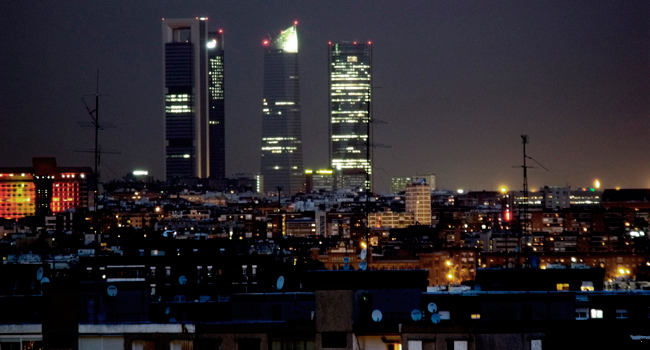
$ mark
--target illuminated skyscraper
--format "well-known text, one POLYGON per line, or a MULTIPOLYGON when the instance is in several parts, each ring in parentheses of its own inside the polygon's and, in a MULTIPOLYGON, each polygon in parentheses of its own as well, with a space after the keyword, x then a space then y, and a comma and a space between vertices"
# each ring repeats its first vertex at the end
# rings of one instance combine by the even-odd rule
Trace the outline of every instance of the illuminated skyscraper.
POLYGON ((208 72, 209 76, 208 87, 210 97, 209 124, 209 134, 210 154, 209 158, 210 164, 210 170, 209 177, 215 179, 225 179, 225 132, 224 75, 224 42, 223 29, 216 32, 212 32, 208 33, 208 72))
POLYGON ((165 107, 166 173, 168 180, 182 178, 208 178, 213 170, 212 178, 223 178, 225 171, 224 122, 223 32, 207 33, 207 18, 202 17, 193 19, 163 19, 164 83, 165 107))
POLYGON ((276 191, 280 186, 285 194, 294 194, 302 190, 303 184, 302 135, 301 129, 297 30, 295 25, 283 31, 278 35, 263 41, 265 51, 264 68, 261 171, 264 181, 264 188, 268 191, 276 191))
POLYGON ((369 175, 372 170, 368 147, 370 130, 369 126, 370 118, 372 59, 371 43, 343 42, 329 44, 329 106, 330 128, 330 165, 336 169, 364 169, 369 175))

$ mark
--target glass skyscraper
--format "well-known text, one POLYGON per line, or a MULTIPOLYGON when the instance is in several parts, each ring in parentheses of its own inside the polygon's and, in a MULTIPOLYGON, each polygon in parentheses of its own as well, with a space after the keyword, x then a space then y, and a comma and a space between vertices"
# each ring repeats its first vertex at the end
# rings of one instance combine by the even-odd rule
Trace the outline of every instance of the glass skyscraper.
POLYGON ((296 24, 283 31, 278 35, 263 41, 265 53, 264 60, 262 139, 261 173, 263 177, 265 191, 276 191, 279 186, 285 194, 293 194, 302 191, 303 183, 302 133, 301 128, 298 59, 298 41, 296 24))
POLYGON ((208 83, 209 97, 209 134, 210 154, 209 158, 210 170, 209 177, 215 179, 225 179, 225 130, 224 77, 224 42, 223 29, 217 31, 208 33, 208 71, 209 79, 208 83))
POLYGON ((165 107, 165 134, 166 174, 168 180, 184 178, 205 178, 210 177, 223 178, 225 170, 224 125, 223 35, 221 31, 208 34, 206 17, 191 19, 163 19, 164 85, 165 107))
POLYGON ((329 97, 330 141, 329 153, 331 167, 340 171, 347 169, 362 169, 370 175, 372 168, 369 146, 371 110, 372 55, 371 43, 341 42, 329 44, 329 97))

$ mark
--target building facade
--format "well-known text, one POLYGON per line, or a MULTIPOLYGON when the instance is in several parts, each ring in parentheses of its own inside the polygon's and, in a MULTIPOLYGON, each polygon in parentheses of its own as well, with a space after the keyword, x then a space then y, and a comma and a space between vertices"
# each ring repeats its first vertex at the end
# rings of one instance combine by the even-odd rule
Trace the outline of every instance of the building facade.
MULTIPOLYGON (((369 146, 370 141, 372 57, 371 43, 341 42, 329 44, 329 111, 330 133, 330 166, 335 169, 362 169, 368 173, 372 172, 371 156, 369 146)), ((370 188, 369 182, 366 188, 370 188)))
POLYGON ((421 225, 431 225, 431 189, 429 185, 425 183, 414 183, 406 186, 406 198, 405 205, 406 211, 414 214, 415 222, 421 225))
POLYGON ((89 185, 89 180, 92 175, 92 170, 88 167, 58 167, 55 158, 38 157, 32 159, 33 167, 5 168, 0 168, 0 218, 13 219, 37 215, 50 215, 70 210, 87 209, 93 205, 92 197, 92 190, 89 185))
POLYGON ((165 113, 165 130, 166 176, 168 180, 186 178, 206 178, 211 176, 211 171, 216 171, 212 177, 223 178, 225 170, 224 123, 223 35, 222 31, 208 33, 207 17, 198 17, 194 19, 163 19, 162 25, 163 45, 165 113))
POLYGON ((209 160, 209 178, 221 180, 225 179, 225 102, 224 97, 225 93, 224 60, 224 38, 223 29, 217 31, 208 33, 208 43, 206 44, 208 53, 208 71, 209 79, 208 83, 209 99, 209 143, 210 147, 209 160))
POLYGON ((264 40, 264 80, 263 97, 261 173, 264 181, 264 188, 268 191, 275 191, 280 187, 285 194, 294 194, 303 190, 303 171, 302 140, 300 106, 297 27, 293 25, 276 36, 264 40))
POLYGON ((413 177, 391 177, 391 193, 396 194, 400 193, 405 191, 407 185, 412 183, 413 181, 413 177))

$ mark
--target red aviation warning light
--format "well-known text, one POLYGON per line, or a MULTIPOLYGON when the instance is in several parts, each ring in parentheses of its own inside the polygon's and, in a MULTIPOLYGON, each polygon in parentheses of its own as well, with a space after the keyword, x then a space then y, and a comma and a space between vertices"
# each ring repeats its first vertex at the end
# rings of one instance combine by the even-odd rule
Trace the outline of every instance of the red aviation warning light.
POLYGON ((263 43, 263 45, 267 46, 269 43, 269 41, 268 40, 264 40, 263 43))
POLYGON ((219 29, 219 33, 223 33, 223 29, 219 29))
POLYGON ((294 22, 294 25, 298 25, 298 21, 296 19, 294 22))

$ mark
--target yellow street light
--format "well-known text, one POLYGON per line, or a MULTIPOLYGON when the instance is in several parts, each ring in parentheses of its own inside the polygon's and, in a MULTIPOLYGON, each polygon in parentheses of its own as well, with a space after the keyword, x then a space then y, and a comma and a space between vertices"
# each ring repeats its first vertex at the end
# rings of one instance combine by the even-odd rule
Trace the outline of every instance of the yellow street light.
POLYGON ((446 263, 447 266, 451 266, 451 261, 449 260, 447 260, 446 263))
POLYGON ((363 249, 367 248, 367 246, 366 242, 361 242, 361 244, 360 244, 362 248, 365 248, 363 249))
POLYGON ((503 187, 500 187, 500 192, 503 194, 507 193, 508 190, 507 189, 505 186, 501 186, 503 187))
POLYGON ((451 280, 452 278, 453 280, 453 276, 451 273, 447 275, 447 278, 451 280))

